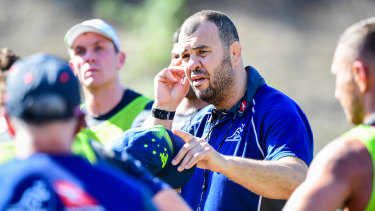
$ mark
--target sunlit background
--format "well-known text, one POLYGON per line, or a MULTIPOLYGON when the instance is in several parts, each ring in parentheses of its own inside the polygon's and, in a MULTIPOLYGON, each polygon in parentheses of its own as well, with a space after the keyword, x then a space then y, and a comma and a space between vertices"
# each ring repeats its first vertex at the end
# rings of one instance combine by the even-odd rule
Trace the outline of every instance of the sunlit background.
POLYGON ((177 0, 39 0, 0 0, 0 48, 7 46, 22 57, 37 52, 53 53, 67 60, 67 52, 63 43, 64 34, 71 26, 86 19, 101 18, 107 21, 117 29, 121 40, 123 49, 127 55, 126 66, 120 71, 124 85, 153 98, 153 78, 155 74, 169 64, 173 33, 180 25, 185 18, 198 11, 205 9, 219 10, 228 14, 237 27, 243 49, 244 63, 255 66, 265 78, 268 84, 282 91, 291 97, 302 107, 309 119, 314 133, 316 153, 328 142, 352 127, 346 120, 340 105, 334 98, 334 79, 330 72, 331 59, 338 37, 346 27, 359 20, 375 15, 375 0, 311 0, 305 1, 293 0, 177 0))

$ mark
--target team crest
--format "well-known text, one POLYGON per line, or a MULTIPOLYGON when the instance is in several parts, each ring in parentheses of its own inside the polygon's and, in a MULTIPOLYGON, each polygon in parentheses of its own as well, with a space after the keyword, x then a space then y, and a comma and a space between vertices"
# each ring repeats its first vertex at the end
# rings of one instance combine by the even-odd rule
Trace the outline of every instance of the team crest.
POLYGON ((236 142, 241 141, 242 137, 241 139, 241 135, 243 131, 245 125, 243 122, 240 127, 237 128, 233 134, 234 135, 232 135, 225 140, 227 142, 236 142))

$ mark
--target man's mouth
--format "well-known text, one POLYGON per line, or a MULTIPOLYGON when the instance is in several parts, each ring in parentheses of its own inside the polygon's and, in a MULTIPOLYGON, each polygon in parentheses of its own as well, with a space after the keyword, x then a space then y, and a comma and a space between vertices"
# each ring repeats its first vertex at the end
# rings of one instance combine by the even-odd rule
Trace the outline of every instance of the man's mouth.
POLYGON ((192 83, 192 85, 196 87, 201 85, 208 79, 204 76, 200 75, 196 75, 191 77, 192 83))

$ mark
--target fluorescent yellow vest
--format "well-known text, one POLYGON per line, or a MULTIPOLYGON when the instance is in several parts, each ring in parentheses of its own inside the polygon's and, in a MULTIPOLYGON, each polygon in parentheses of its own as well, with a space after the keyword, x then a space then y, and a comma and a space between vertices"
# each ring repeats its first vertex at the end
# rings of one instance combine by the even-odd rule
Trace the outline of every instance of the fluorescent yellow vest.
POLYGON ((114 139, 118 137, 122 133, 126 130, 130 129, 131 125, 138 114, 143 111, 145 107, 150 101, 147 97, 139 96, 134 100, 113 116, 109 119, 104 121, 99 124, 92 127, 83 129, 80 133, 83 133, 91 139, 99 142, 105 145, 110 145, 114 139))
POLYGON ((370 199, 366 208, 366 211, 371 211, 375 210, 375 187, 374 189, 375 181, 375 128, 372 126, 364 125, 360 125, 343 134, 345 135, 342 136, 346 138, 356 139, 364 143, 371 156, 372 160, 373 178, 372 191, 370 199))

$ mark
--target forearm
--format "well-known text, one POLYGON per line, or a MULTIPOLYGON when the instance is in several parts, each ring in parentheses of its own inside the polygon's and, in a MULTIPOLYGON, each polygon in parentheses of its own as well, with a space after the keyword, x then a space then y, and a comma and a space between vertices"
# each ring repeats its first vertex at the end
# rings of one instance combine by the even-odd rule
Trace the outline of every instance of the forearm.
POLYGON ((257 194, 268 198, 279 199, 288 199, 294 190, 302 183, 305 178, 308 167, 302 160, 294 157, 285 157, 276 161, 263 161, 243 158, 230 156, 225 156, 225 163, 220 171, 224 175, 233 181, 239 184, 257 194))
POLYGON ((153 127, 151 126, 161 125, 165 127, 167 129, 171 130, 172 126, 172 120, 163 120, 152 117, 150 117, 148 121, 147 126, 153 127))

